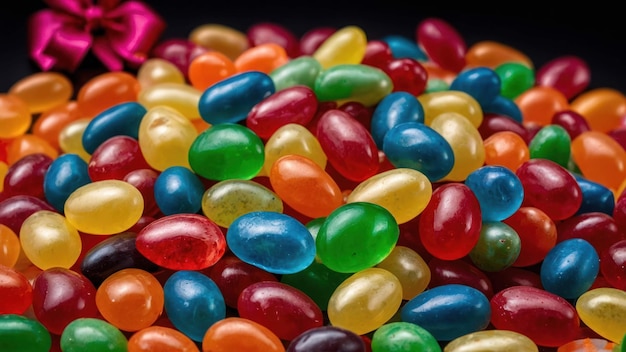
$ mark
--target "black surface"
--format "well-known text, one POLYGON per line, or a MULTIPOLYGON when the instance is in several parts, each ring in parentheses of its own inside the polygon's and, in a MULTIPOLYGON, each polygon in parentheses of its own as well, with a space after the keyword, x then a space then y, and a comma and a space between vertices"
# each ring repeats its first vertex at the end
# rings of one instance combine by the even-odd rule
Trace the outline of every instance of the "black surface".
MULTIPOLYGON (((498 5, 470 3, 458 5, 448 1, 440 1, 430 4, 423 1, 329 1, 258 1, 254 2, 195 0, 146 1, 166 20, 168 25, 161 39, 186 38, 193 29, 201 24, 216 23, 224 24, 245 32, 252 24, 262 21, 268 21, 282 24, 299 36, 311 29, 320 26, 332 26, 339 28, 348 25, 357 25, 364 29, 369 39, 379 39, 388 34, 399 34, 415 38, 415 30, 419 22, 428 17, 438 17, 447 21, 461 33, 468 47, 481 40, 493 40, 515 47, 529 56, 537 68, 550 60, 563 55, 576 55, 586 61, 591 69, 591 88, 610 87, 626 93, 626 32, 624 16, 618 6, 596 2, 584 2, 584 7, 576 8, 573 2, 568 5, 560 5, 545 3, 502 2, 498 5)), ((25 0, 21 1, 3 1, 0 6, 0 93, 7 91, 14 82, 39 69, 29 60, 26 43, 26 21, 28 16, 37 10, 47 7, 43 1, 25 0)))

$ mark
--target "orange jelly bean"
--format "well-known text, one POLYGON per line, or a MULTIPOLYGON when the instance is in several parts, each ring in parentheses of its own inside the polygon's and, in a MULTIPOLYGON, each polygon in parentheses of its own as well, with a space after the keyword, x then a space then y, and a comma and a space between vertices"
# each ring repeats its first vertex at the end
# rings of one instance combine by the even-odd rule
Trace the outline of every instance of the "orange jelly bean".
POLYGON ((9 165, 14 163, 23 157, 30 154, 42 153, 47 155, 54 159, 58 156, 59 152, 56 148, 52 147, 48 141, 39 136, 28 133, 13 139, 7 149, 7 161, 9 165))
POLYGON ((561 112, 570 108, 568 100, 563 93, 553 88, 544 86, 536 86, 527 90, 518 96, 515 101, 522 113, 524 125, 530 125, 535 124, 541 126, 545 126, 550 124, 555 113, 561 112))
POLYGON ((272 43, 265 43, 248 49, 233 61, 237 71, 237 72, 252 71, 259 71, 268 74, 277 68, 283 65, 289 61, 289 58, 284 48, 278 44, 272 43))
POLYGON ((219 24, 206 24, 197 27, 190 32, 189 40, 194 43, 209 49, 223 53, 232 60, 234 60, 242 53, 250 47, 250 45, 246 34, 231 27, 219 24))
POLYGON ((9 94, 0 94, 0 127, 0 139, 6 139, 13 138, 22 135, 30 128, 32 121, 32 116, 28 105, 23 99, 17 96, 9 94))
POLYGON ((67 103, 73 94, 73 86, 71 81, 65 76, 56 72, 39 72, 30 75, 14 83, 9 89, 9 93, 18 96, 26 102, 29 107, 31 113, 40 113, 60 105, 67 103))
POLYGON ((582 133, 571 142, 572 158, 583 174, 587 179, 601 184, 613 190, 617 190, 626 178, 626 151, 613 139, 607 134, 597 131, 587 131, 582 133))
POLYGON ((202 352, 230 352, 235 351, 258 352, 284 352, 285 349, 281 341, 272 331, 260 324, 248 319, 237 317, 229 317, 213 324, 207 331, 202 342, 202 352))
POLYGON ((607 132, 620 126, 621 121, 626 115, 626 97, 619 91, 609 88, 598 88, 583 93, 574 99, 570 105, 572 110, 583 116, 592 130, 596 130, 602 132, 607 132))
POLYGON ((17 235, 8 227, 0 223, 0 265, 8 267, 13 267, 17 262, 20 255, 21 247, 20 241, 17 235))
POLYGON ((444 81, 450 85, 457 75, 455 72, 442 68, 431 62, 423 62, 422 65, 426 71, 428 79, 439 79, 444 81))
POLYGON ((93 118, 101 112, 113 106, 123 102, 136 101, 140 88, 140 84, 136 77, 129 73, 125 72, 106 72, 92 78, 81 87, 78 93, 77 100, 80 109, 83 113, 85 117, 93 118))
POLYGON ((500 131, 493 134, 483 141, 485 152, 485 165, 498 165, 506 167, 512 171, 516 171, 524 162, 530 160, 530 154, 529 149, 525 141, 519 134, 509 131, 500 131))
POLYGON ((189 72, 188 74, 190 82, 194 88, 202 91, 219 81, 237 73, 237 69, 231 59, 224 54, 216 51, 204 53, 194 58, 189 65, 189 72))
POLYGON ((195 343, 188 337, 179 331, 168 327, 158 326, 154 325, 140 330, 133 334, 128 341, 128 352, 168 352, 172 351, 185 352, 199 352, 199 350, 195 343))
POLYGON ((508 62, 515 62, 523 64, 533 69, 533 63, 529 57, 516 49, 501 43, 493 41, 480 41, 469 47, 466 53, 466 67, 478 67, 483 66, 493 68, 508 62))
POLYGON ((63 128, 69 123, 83 117, 78 107, 78 103, 75 101, 69 101, 67 103, 57 106, 42 113, 33 125, 32 132, 35 135, 45 140, 55 149, 59 149, 59 136, 63 128))

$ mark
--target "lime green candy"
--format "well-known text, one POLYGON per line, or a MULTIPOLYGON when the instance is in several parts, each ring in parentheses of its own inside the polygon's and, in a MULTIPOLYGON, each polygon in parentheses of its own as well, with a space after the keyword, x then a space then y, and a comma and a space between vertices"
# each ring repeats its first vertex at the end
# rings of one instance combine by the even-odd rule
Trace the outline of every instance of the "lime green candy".
POLYGON ((0 315, 0 351, 5 352, 48 352, 51 348, 52 343, 50 334, 42 324, 35 320, 30 319, 20 315, 12 314, 0 315))
POLYGON ((271 77, 274 83, 276 91, 299 85, 303 85, 313 89, 318 75, 322 70, 321 64, 314 58, 310 56, 302 56, 297 58, 296 58, 270 72, 269 76, 271 77))
POLYGON ((533 138, 529 144, 530 159, 535 159, 539 158, 553 161, 565 168, 569 167, 571 156, 571 139, 567 131, 562 127, 558 125, 548 125, 541 128, 533 138))
POLYGON ((346 102, 351 101, 360 103, 367 107, 375 105, 383 98, 392 92, 393 88, 393 83, 388 75, 382 70, 372 66, 361 64, 343 64, 334 66, 320 73, 317 78, 315 84, 314 91, 319 101, 335 101, 340 105, 346 102))
POLYGON ((494 68, 495 73, 500 77, 501 85, 501 95, 510 99, 514 99, 527 90, 534 86, 535 82, 535 73, 533 69, 521 63, 513 62, 506 62, 494 68))
POLYGON ((61 350, 64 352, 127 352, 128 341, 121 331, 117 328, 104 320, 92 318, 79 318, 67 325, 62 334, 60 340, 61 350))
POLYGON ((392 322, 384 325, 377 329, 372 338, 372 350, 379 352, 396 352, 411 351, 434 352, 441 352, 441 348, 439 344, 432 334, 423 328, 415 324, 408 322, 392 322))

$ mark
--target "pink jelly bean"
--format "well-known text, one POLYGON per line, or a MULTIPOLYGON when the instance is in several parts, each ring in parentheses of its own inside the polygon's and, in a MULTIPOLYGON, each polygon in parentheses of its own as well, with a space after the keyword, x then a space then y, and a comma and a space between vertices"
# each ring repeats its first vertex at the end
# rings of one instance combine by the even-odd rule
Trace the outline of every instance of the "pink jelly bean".
POLYGON ((546 86, 554 88, 562 92, 568 100, 583 92, 589 85, 591 77, 590 69, 585 61, 578 57, 574 56, 563 56, 554 59, 546 63, 537 70, 536 75, 536 84, 540 86, 546 86))
POLYGON ((458 73, 464 68, 466 63, 465 58, 467 48, 464 40, 457 30, 444 20, 436 18, 429 18, 420 22, 416 30, 416 36, 418 44, 423 48, 429 59, 442 68, 458 73))
POLYGON ((4 178, 4 189, 3 193, 8 197, 16 195, 30 195, 41 199, 45 199, 43 182, 46 173, 53 160, 48 154, 37 153, 24 156, 9 167, 8 171, 4 178))
POLYGON ((560 111, 554 114, 551 121, 551 124, 558 125, 562 127, 567 131, 569 135, 572 140, 582 133, 590 130, 590 127, 586 120, 583 116, 576 112, 572 110, 563 110, 565 111, 560 111))
POLYGON ((333 27, 319 27, 310 30, 300 37, 300 51, 301 55, 311 56, 328 37, 335 33, 337 29, 333 27))
POLYGON ((56 210, 49 204, 40 198, 27 195, 15 195, 17 196, 12 196, 5 199, 0 202, 0 223, 10 228, 15 234, 19 234, 22 224, 27 217, 40 210, 46 210, 56 212, 56 210))
POLYGON ((290 58, 294 58, 300 56, 300 46, 299 39, 289 30, 280 24, 267 22, 260 23, 257 23, 249 27, 246 34, 251 47, 257 46, 261 44, 274 43, 284 48, 287 54, 290 58))

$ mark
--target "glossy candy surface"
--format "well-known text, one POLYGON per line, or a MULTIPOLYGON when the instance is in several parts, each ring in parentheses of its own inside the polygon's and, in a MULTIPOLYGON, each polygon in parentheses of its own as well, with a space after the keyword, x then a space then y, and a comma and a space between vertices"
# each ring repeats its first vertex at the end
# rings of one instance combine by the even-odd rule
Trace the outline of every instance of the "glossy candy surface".
POLYGON ((29 128, 33 120, 31 113, 27 104, 24 100, 16 96, 7 94, 0 94, 0 106, 3 112, 0 116, 0 121, 2 122, 3 128, 0 134, 0 138, 13 138, 24 134, 29 128))
POLYGON ((7 351, 42 352, 49 351, 52 345, 52 339, 50 334, 43 325, 36 320, 16 314, 2 314, 0 317, 0 346, 7 351))
POLYGON ((487 352, 538 352, 538 346, 530 339, 524 335, 515 331, 495 329, 493 330, 485 330, 476 332, 461 336, 449 342, 444 348, 444 352, 476 352, 480 351, 487 352))
POLYGON ((160 210, 164 215, 170 215, 184 213, 197 213, 201 208, 202 197, 205 190, 203 183, 200 179, 194 172, 187 168, 182 166, 171 166, 162 171, 157 177, 154 184, 154 199, 160 210))
POLYGON ((262 325, 251 320, 239 317, 228 317, 212 325, 206 332, 202 341, 202 352, 223 352, 238 351, 261 352, 284 352, 285 348, 279 338, 270 330, 262 325))
POLYGON ((606 287, 592 289, 582 294, 576 302, 575 308, 582 322, 598 334, 607 339, 616 343, 621 342, 626 331, 624 322, 626 321, 626 296, 625 292, 619 289, 606 287))
POLYGON ((441 347, 433 335, 429 331, 418 325, 407 322, 391 322, 382 326, 374 332, 372 339, 372 351, 391 351, 414 350, 429 352, 436 352, 441 351, 441 347))
POLYGON ((72 193, 78 188, 92 182, 88 172, 88 164, 76 154, 68 153, 60 156, 51 163, 46 172, 43 185, 46 199, 58 212, 63 213, 65 202, 72 193))
POLYGON ((321 64, 315 59, 309 56, 302 56, 293 59, 279 67, 276 68, 269 73, 269 75, 272 79, 277 92, 295 86, 305 86, 313 89, 315 86, 315 82, 318 75, 322 70, 321 64))
POLYGON ((0 314, 23 314, 31 306, 33 299, 33 292, 31 283, 25 275, 15 269, 5 266, 0 266, 0 314))
POLYGON ((553 248, 557 241, 557 227, 555 223, 546 213, 539 209, 534 207, 524 207, 519 208, 515 213, 502 222, 513 228, 520 238, 521 246, 519 254, 513 265, 517 267, 524 267, 536 264, 542 261, 548 252, 553 248))
POLYGON ((495 272, 503 270, 512 265, 517 259, 521 250, 521 241, 519 236, 515 230, 504 222, 496 221, 487 221, 482 223, 480 236, 477 243, 472 249, 469 254, 472 263, 482 270, 488 272, 495 272))
POLYGON ((32 113, 40 113, 69 101, 73 93, 73 87, 71 82, 65 75, 55 72, 38 72, 23 78, 14 83, 9 89, 8 93, 16 96, 22 99, 28 106, 32 113))
POLYGON ((127 72, 105 72, 92 78, 83 85, 77 92, 77 100, 80 109, 84 115, 89 118, 93 118, 105 110, 111 108, 116 105, 136 101, 140 89, 140 85, 136 77, 127 72))
POLYGON ((590 289, 600 271, 600 259, 598 254, 592 245, 584 239, 569 239, 556 244, 546 255, 541 265, 541 275, 542 285, 546 291, 556 294, 567 299, 575 299, 590 289))
MULTIPOLYGON (((319 261, 315 260, 305 269, 296 273, 282 275, 280 279, 281 282, 298 289, 303 292, 314 301, 323 312, 327 311, 329 299, 339 285, 351 275, 351 273, 339 273, 330 269, 319 261)), ((414 274, 409 272, 409 275, 414 274)))
POLYGON ((118 328, 104 320, 97 318, 80 318, 71 322, 64 330, 60 339, 60 346, 62 351, 67 352, 91 351, 98 352, 120 352, 127 351, 127 339, 124 335, 118 328))
POLYGON ((152 326, 140 330, 134 333, 128 340, 128 352, 166 352, 170 351, 191 352, 197 352, 200 350, 192 340, 178 330, 172 328, 160 326, 152 326))
POLYGON ((303 156, 309 159, 319 166, 321 169, 325 169, 327 164, 327 157, 318 140, 312 132, 304 126, 299 124, 290 123, 283 126, 279 127, 265 143, 265 151, 264 172, 269 175, 273 165, 280 157, 293 154, 303 156))
POLYGON ((366 34, 363 29, 357 26, 346 26, 335 31, 327 38, 321 44, 312 54, 312 55, 321 65, 324 70, 340 65, 351 64, 359 64, 363 58, 366 49, 367 41, 366 34))
POLYGON ((424 110, 419 101, 411 94, 407 92, 393 92, 383 98, 376 106, 372 115, 371 128, 371 135, 379 149, 383 148, 384 137, 389 130, 395 126, 403 122, 424 122, 424 110))
POLYGON ((367 352, 365 344, 359 335, 349 330, 343 328, 332 326, 324 326, 313 328, 301 334, 290 342, 286 352, 304 352, 321 350, 331 352, 367 352))
POLYGON ((519 177, 512 171, 502 166, 483 166, 471 172, 465 180, 465 185, 473 191, 480 205, 481 213, 483 221, 500 221, 507 218, 517 211, 522 204, 525 196, 525 190, 519 177))
POLYGON ((142 89, 138 96, 137 101, 148 110, 154 107, 161 106, 167 106, 174 109, 190 120, 200 118, 200 114, 198 110, 198 104, 202 91, 185 83, 161 83, 142 89))
POLYGON ((380 69, 367 65, 356 63, 354 64, 342 64, 333 66, 320 72, 316 79, 314 89, 319 101, 335 101, 340 105, 348 101, 358 102, 368 107, 376 105, 380 100, 393 91, 393 82, 387 73, 380 69))

